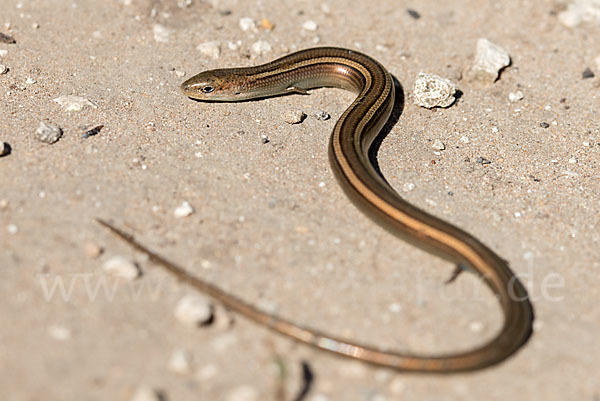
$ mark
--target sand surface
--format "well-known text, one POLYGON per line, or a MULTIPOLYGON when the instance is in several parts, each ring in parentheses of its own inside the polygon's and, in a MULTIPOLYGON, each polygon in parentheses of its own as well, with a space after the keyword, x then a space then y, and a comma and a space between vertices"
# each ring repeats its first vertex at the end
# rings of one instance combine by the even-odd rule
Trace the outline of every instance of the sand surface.
POLYGON ((184 1, 132 0, 128 1, 0 0, 0 32, 12 35, 17 43, 0 43, 0 63, 10 69, 0 77, 0 140, 9 144, 12 152, 0 158, 0 398, 5 401, 154 399, 143 391, 158 392, 166 400, 390 400, 600 400, 600 233, 600 122, 600 64, 600 23, 592 18, 570 28, 558 21, 568 3, 557 1, 274 1, 184 1), (439 353, 466 350, 491 338, 501 324, 502 315, 490 292, 472 274, 464 274, 450 286, 443 285, 454 267, 393 237, 355 209, 338 186, 327 162, 329 132, 354 95, 335 89, 314 90, 310 96, 292 96, 239 104, 205 104, 186 99, 177 88, 183 80, 204 69, 258 64, 315 44, 354 48, 378 58, 402 84, 406 100, 399 119, 379 148, 379 166, 391 184, 410 202, 470 232, 502 256, 529 287, 536 314, 533 337, 518 353, 500 365, 478 372, 446 376, 404 374, 338 358, 295 343, 254 324, 217 308, 217 322, 206 327, 187 327, 173 313, 182 296, 194 294, 94 222, 95 216, 107 219, 135 234, 142 242, 201 277, 253 303, 310 326, 369 343, 409 352, 439 353), (464 94, 448 109, 427 110, 412 104, 412 87, 419 72, 433 73, 452 80, 464 94), (486 85, 466 79, 480 37, 504 47, 513 61, 494 84, 486 85), (102 269, 106 261, 119 254, 136 262, 143 275, 133 280, 118 278, 102 269), (41 121, 60 126, 65 135, 51 146, 35 139, 41 121), (71 94, 90 101, 81 111, 68 111, 53 99, 71 94), (299 109, 308 115, 301 124, 288 125, 281 115, 299 109), (195 212, 186 218, 174 218, 174 210, 187 201, 195 212), (174 353, 188 355, 190 363, 170 363, 174 353), (242 17, 256 21, 256 29, 239 27, 242 17), (256 54, 257 41, 268 42, 271 51, 256 54), (102 124, 99 134, 82 139, 82 133, 102 124), (196 46, 215 40, 221 52, 210 55, 214 45, 196 46), (324 122, 314 116, 322 110, 333 116, 324 122), (509 92, 523 93, 521 101, 509 101, 509 92))

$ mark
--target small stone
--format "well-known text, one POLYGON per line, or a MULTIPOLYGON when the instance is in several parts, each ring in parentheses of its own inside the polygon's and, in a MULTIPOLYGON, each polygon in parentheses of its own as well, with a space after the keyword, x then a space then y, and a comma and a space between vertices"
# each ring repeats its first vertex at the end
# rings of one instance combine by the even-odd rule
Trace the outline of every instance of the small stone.
POLYGON ((261 134, 261 142, 262 144, 266 144, 270 142, 270 141, 267 136, 263 134, 262 136, 261 134))
POLYGON ((261 21, 261 27, 266 30, 269 31, 273 30, 275 26, 276 25, 269 20, 265 18, 264 17, 261 21))
POLYGON ((11 148, 9 144, 2 141, 0 141, 0 157, 5 156, 11 153, 11 148))
POLYGON ((48 144, 54 144, 62 137, 63 133, 62 129, 58 126, 41 121, 39 126, 36 131, 36 137, 40 142, 48 144))
POLYGON ((250 31, 248 30, 256 31, 256 26, 254 20, 250 18, 246 17, 239 19, 239 24, 240 28, 244 31, 250 31))
POLYGON ((499 72, 504 68, 510 64, 510 56, 504 49, 484 38, 480 38, 477 42, 475 60, 471 70, 473 77, 486 81, 493 82, 497 80, 499 76, 499 72))
POLYGON ((174 217, 177 218, 182 218, 187 217, 194 213, 195 211, 193 207, 186 201, 184 201, 183 203, 174 210, 174 217))
POLYGON ((415 184, 413 183, 408 182, 403 184, 403 191, 405 192, 409 192, 415 189, 415 184))
POLYGON ((36 80, 34 78, 28 77, 27 76, 25 84, 30 85, 37 83, 36 82, 36 80))
POLYGON ((103 249, 97 244, 93 242, 87 242, 85 245, 85 250, 88 257, 94 259, 98 258, 103 252, 103 249))
POLYGON ((8 67, 2 64, 0 64, 0 75, 2 75, 8 73, 9 69, 8 67))
POLYGON ((90 137, 94 136, 100 133, 100 132, 104 126, 103 125, 99 125, 94 127, 92 125, 91 129, 90 126, 85 127, 84 125, 83 129, 86 130, 81 134, 81 138, 86 139, 90 137))
POLYGON ((476 161, 478 164, 487 165, 491 164, 491 161, 483 157, 478 157, 476 161))
POLYGON ((259 394, 255 388, 250 386, 241 386, 230 391, 227 395, 225 399, 227 401, 259 401, 259 394))
POLYGON ((8 51, 4 49, 0 49, 0 58, 3 57, 5 57, 8 53, 8 51))
POLYGON ((251 45, 251 50, 254 54, 258 55, 262 55, 267 53, 271 51, 272 47, 270 43, 266 41, 262 40, 258 40, 260 41, 257 41, 251 45))
POLYGON ((441 140, 437 139, 433 141, 432 146, 433 149, 441 151, 446 149, 446 146, 441 140))
POLYGON ((188 351, 184 349, 176 349, 172 354, 169 360, 168 366, 170 371, 180 374, 189 374, 192 370, 192 354, 188 351))
POLYGON ((153 36, 155 41, 159 43, 165 43, 169 42, 169 38, 172 33, 174 32, 172 29, 168 28, 163 25, 159 24, 155 24, 153 27, 153 36))
POLYGON ((48 327, 48 334, 53 338, 58 341, 68 341, 71 337, 71 332, 68 328, 61 326, 52 326, 48 327))
POLYGON ((597 0, 576 0, 568 5, 567 9, 559 14, 558 17, 559 21, 565 26, 571 28, 577 26, 582 22, 593 21, 600 21, 600 2, 597 0))
POLYGON ((304 22, 302 26, 303 29, 309 31, 316 31, 318 28, 318 26, 316 22, 312 20, 307 20, 309 21, 304 22))
POLYGON ((192 0, 177 0, 177 6, 182 9, 186 8, 192 5, 192 0))
POLYGON ((541 122, 540 125, 540 127, 545 128, 545 129, 551 127, 549 126, 551 125, 546 122, 541 122))
POLYGON ((585 79, 594 78, 595 75, 589 67, 588 67, 583 71, 582 75, 582 79, 585 79))
POLYGON ((0 32, 0 43, 11 44, 15 44, 16 42, 16 41, 11 35, 5 34, 0 32))
POLYGON ((408 9, 406 10, 410 17, 411 17, 416 20, 419 19, 420 19, 421 15, 416 10, 410 9, 408 9))
POLYGON ((137 264, 128 258, 121 256, 114 256, 109 259, 103 264, 102 268, 104 272, 113 276, 123 278, 128 280, 132 280, 140 276, 141 272, 137 264))
POLYGON ((321 110, 315 114, 315 118, 318 120, 323 121, 329 120, 331 118, 330 114, 325 111, 321 110))
POLYGON ((164 401, 165 399, 164 395, 159 391, 144 385, 139 387, 131 400, 132 401, 164 401))
POLYGON ((456 86, 449 80, 433 74, 422 73, 419 73, 415 82, 413 91, 414 99, 414 104, 425 108, 444 107, 450 107, 455 101, 456 86))
POLYGON ((205 297, 197 295, 187 295, 179 301, 175 309, 175 316, 180 322, 189 326, 194 326, 194 327, 206 325, 211 323, 214 317, 214 308, 210 300, 205 297))
POLYGON ((11 235, 14 235, 18 233, 18 227, 14 224, 8 224, 6 228, 7 228, 7 232, 11 235))
POLYGON ((215 41, 208 41, 210 42, 205 42, 200 44, 196 47, 197 51, 198 49, 202 55, 210 57, 214 59, 218 59, 220 55, 220 51, 221 53, 219 42, 215 41))
POLYGON ((512 102, 516 102, 522 100, 524 97, 523 93, 521 91, 518 91, 514 92, 510 92, 508 96, 510 101, 512 102))
POLYGON ((306 114, 300 110, 296 110, 294 111, 288 111, 283 114, 282 117, 285 122, 289 124, 298 124, 302 122, 306 117, 306 114))
POLYGON ((71 95, 65 95, 52 100, 62 106, 65 111, 80 111, 84 108, 89 106, 95 108, 97 106, 89 100, 85 98, 77 96, 71 95))

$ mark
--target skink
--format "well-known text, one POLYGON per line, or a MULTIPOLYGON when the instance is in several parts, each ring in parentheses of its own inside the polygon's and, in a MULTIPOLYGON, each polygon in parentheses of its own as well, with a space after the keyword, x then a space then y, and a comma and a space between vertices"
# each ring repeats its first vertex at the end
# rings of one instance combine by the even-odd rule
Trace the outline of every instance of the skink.
POLYGON ((357 97, 337 121, 330 139, 329 156, 332 168, 339 183, 347 195, 358 208, 389 231, 454 263, 460 268, 468 268, 478 274, 496 295, 504 313, 504 325, 494 338, 480 347, 464 352, 430 356, 387 351, 331 336, 262 311, 200 279, 190 276, 181 268, 149 250, 129 235, 104 221, 100 222, 175 275, 242 315, 285 335, 318 348, 378 365, 408 371, 447 373, 479 369, 498 363, 511 355, 526 342, 532 331, 533 310, 525 289, 504 260, 474 237, 460 229, 435 217, 404 201, 371 164, 368 153, 372 143, 391 114, 395 99, 395 89, 392 76, 380 63, 368 56, 352 50, 337 48, 323 47, 303 50, 259 66, 205 71, 185 81, 181 86, 184 94, 193 99, 205 101, 233 102, 293 93, 306 93, 310 89, 321 87, 335 87, 357 92, 357 97))

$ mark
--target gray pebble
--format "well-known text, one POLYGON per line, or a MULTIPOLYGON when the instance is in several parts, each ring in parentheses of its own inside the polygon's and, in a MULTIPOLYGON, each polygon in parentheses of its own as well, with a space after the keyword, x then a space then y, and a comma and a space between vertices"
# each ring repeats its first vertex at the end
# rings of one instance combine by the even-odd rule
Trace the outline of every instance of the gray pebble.
POLYGON ((63 133, 62 129, 56 125, 51 124, 41 121, 36 131, 36 137, 39 141, 43 143, 52 144, 58 141, 62 137, 63 133))
POLYGON ((449 80, 438 76, 437 75, 420 72, 418 75, 414 85, 413 93, 414 97, 414 104, 425 108, 444 107, 450 107, 455 101, 456 85, 449 80))
POLYGON ((478 157, 476 161, 478 164, 487 165, 491 164, 491 161, 483 157, 478 157))
POLYGON ((81 138, 86 139, 92 136, 98 135, 104 126, 103 125, 99 125, 92 128, 87 127, 83 128, 86 131, 81 134, 81 138))
POLYGON ((296 110, 294 111, 288 111, 283 114, 282 117, 285 122, 289 124, 298 124, 302 122, 306 117, 306 114, 300 110, 296 110))
POLYGON ((582 79, 585 79, 594 78, 595 75, 589 67, 588 67, 583 71, 582 75, 582 79))
POLYGON ((0 43, 11 44, 15 44, 16 42, 16 41, 11 35, 5 34, 0 32, 0 43))
POLYGON ((269 138, 265 135, 263 135, 265 134, 261 135, 261 142, 262 144, 266 144, 270 142, 269 138))
POLYGON ((328 120, 331 118, 330 114, 325 111, 321 110, 315 114, 315 118, 319 120, 324 121, 328 120))
POLYGON ((540 125, 540 127, 545 128, 549 128, 550 126, 550 124, 546 122, 541 122, 540 125))

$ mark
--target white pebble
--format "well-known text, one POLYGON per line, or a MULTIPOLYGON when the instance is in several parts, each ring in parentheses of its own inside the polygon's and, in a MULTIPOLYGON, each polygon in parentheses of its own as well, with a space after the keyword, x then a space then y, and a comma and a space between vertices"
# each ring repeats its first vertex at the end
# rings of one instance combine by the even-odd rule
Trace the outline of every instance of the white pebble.
POLYGON ((5 228, 7 228, 7 232, 12 235, 18 233, 18 227, 14 224, 10 224, 5 228))
POLYGON ((124 278, 128 280, 132 280, 140 276, 141 272, 136 263, 128 258, 121 256, 113 256, 104 263, 102 268, 105 273, 118 277, 124 278))
POLYGON ((462 137, 460 138, 463 143, 469 143, 470 141, 469 137, 465 135, 462 135, 464 136, 460 136, 462 137))
POLYGON ((2 141, 0 141, 0 157, 4 156, 8 154, 9 154, 10 148, 10 146, 6 143, 2 141))
POLYGON ((71 337, 71 332, 68 328, 61 326, 52 326, 48 327, 48 334, 54 339, 58 341, 68 341, 71 337))
POLYGON ((159 392, 152 388, 144 385, 138 388, 131 401, 162 401, 164 398, 159 392))
POLYGON ((238 50, 241 45, 242 42, 238 40, 237 42, 228 41, 227 45, 229 49, 230 50, 234 51, 238 50))
POLYGON ((197 295, 187 295, 180 300, 176 306, 175 311, 175 317, 181 322, 189 326, 198 326, 207 324, 212 321, 214 313, 214 308, 210 300, 205 297, 197 295))
POLYGON ((259 55, 265 54, 271 51, 272 47, 270 43, 266 41, 262 40, 259 40, 252 44, 251 49, 251 50, 254 54, 259 55))
POLYGON ((8 51, 4 49, 0 49, 0 57, 5 57, 8 53, 8 51))
POLYGON ((183 218, 189 216, 195 212, 194 208, 186 201, 184 201, 184 202, 174 210, 174 217, 177 218, 183 218))
POLYGON ((523 99, 524 97, 523 93, 521 91, 518 91, 514 92, 510 92, 508 96, 510 101, 513 102, 519 101, 523 99))
POLYGON ((62 129, 58 126, 41 121, 36 131, 36 137, 40 142, 48 144, 52 144, 58 141, 62 137, 63 133, 62 129))
POLYGON ((442 107, 448 107, 452 105, 456 99, 454 95, 456 91, 456 86, 449 80, 433 74, 422 73, 419 73, 415 82, 413 91, 414 99, 414 104, 425 108, 442 107))
POLYGON ((192 3, 192 0, 178 0, 177 2, 177 6, 182 9, 185 8, 189 7, 192 3))
POLYGON ((436 150, 440 150, 441 151, 446 149, 446 146, 441 140, 437 139, 435 140, 434 140, 432 144, 432 148, 436 150))
POLYGON ((258 401, 259 395, 257 391, 254 387, 248 386, 242 386, 230 391, 226 397, 226 401, 258 401))
POLYGON ((568 5, 568 9, 558 14, 558 20, 565 26, 571 28, 576 26, 583 22, 596 21, 600 21, 600 1, 596 0, 576 0, 568 5))
POLYGON ((302 26, 303 29, 310 31, 314 31, 318 29, 318 26, 316 22, 312 20, 307 20, 309 21, 304 22, 302 26))
POLYGON ((89 100, 85 98, 77 96, 71 95, 67 95, 56 98, 52 100, 57 103, 63 107, 65 111, 79 111, 88 106, 96 108, 96 105, 89 100))
POLYGON ((504 49, 484 38, 480 38, 477 42, 475 59, 472 71, 477 78, 481 78, 486 81, 495 81, 498 77, 500 70, 510 64, 510 56, 504 49))
POLYGON ((219 58, 220 54, 220 47, 219 42, 215 41, 208 41, 210 42, 205 42, 200 44, 196 47, 197 51, 198 49, 202 55, 210 57, 214 59, 215 59, 219 58))
POLYGON ((415 189, 415 184, 413 183, 408 182, 403 184, 403 191, 405 192, 409 192, 415 189))
POLYGON ((8 67, 2 64, 0 64, 0 75, 6 74, 9 70, 8 67))
POLYGON ((168 366, 171 371, 176 373, 183 374, 189 374, 192 370, 192 354, 188 351, 184 349, 176 349, 172 354, 169 360, 168 366))
POLYGON ((302 122, 305 118, 306 114, 300 110, 295 110, 293 111, 288 111, 283 114, 282 117, 285 122, 289 124, 298 124, 302 122))
POLYGON ((256 31, 256 25, 253 19, 246 17, 239 19, 239 24, 240 28, 244 31, 253 30, 251 31, 256 31))
POLYGON ((30 77, 27 77, 26 82, 24 82, 28 85, 35 84, 36 82, 36 80, 30 77))
POLYGON ((164 26, 160 24, 155 24, 153 27, 153 32, 154 40, 157 42, 161 43, 165 43, 169 42, 169 38, 170 36, 174 31, 171 29, 164 26))

